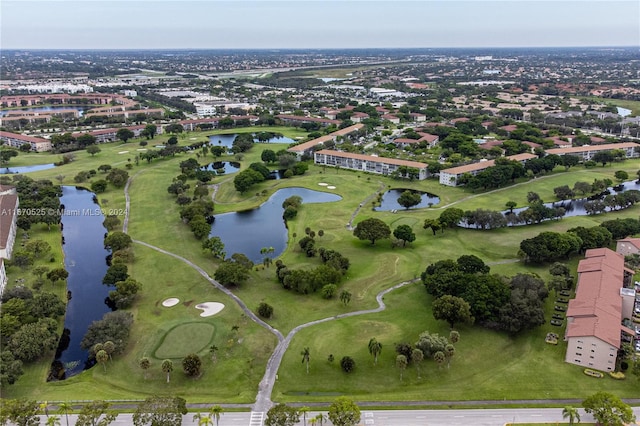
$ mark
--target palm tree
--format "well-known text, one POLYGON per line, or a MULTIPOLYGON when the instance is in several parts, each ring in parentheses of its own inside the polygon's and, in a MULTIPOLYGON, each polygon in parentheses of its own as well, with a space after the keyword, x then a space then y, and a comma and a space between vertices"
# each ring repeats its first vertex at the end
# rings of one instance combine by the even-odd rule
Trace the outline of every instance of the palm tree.
POLYGON ((209 349, 209 352, 211 355, 212 364, 213 363, 215 364, 217 358, 216 356, 216 352, 217 352, 219 348, 215 345, 211 345, 209 349))
POLYGON ((142 370, 143 368, 144 373, 144 377, 146 381, 147 375, 147 371, 150 367, 151 364, 149 358, 145 356, 146 357, 142 357, 139 361, 139 365, 142 370))
POLYGON ((220 417, 223 412, 224 411, 222 407, 218 405, 214 405, 214 406, 210 408, 210 412, 209 413, 211 417, 215 419, 216 426, 218 426, 219 421, 220 417))
POLYGON ((61 402, 63 403, 58 404, 58 412, 62 414, 65 414, 66 420, 66 425, 69 426, 69 421, 68 416, 69 412, 73 410, 73 406, 70 404, 65 402, 61 402))
POLYGON ((565 406, 562 412, 563 419, 568 418, 569 420, 569 424, 573 424, 576 419, 579 424, 580 422, 580 416, 577 408, 575 408, 571 406, 565 406))
POLYGON ((162 363, 162 371, 166 373, 167 377, 167 383, 171 382, 170 381, 170 374, 173 370, 173 363, 170 359, 165 359, 162 363))
POLYGON ((302 406, 298 411, 300 413, 302 413, 303 417, 303 422, 304 426, 306 426, 306 416, 307 414, 310 410, 310 408, 306 406, 302 406))
POLYGON ((449 335, 449 340, 450 340, 452 344, 456 344, 459 340, 460 339, 460 335, 458 331, 452 330, 449 335))
POLYGON ((303 358, 302 359, 302 363, 306 363, 306 369, 307 375, 309 372, 310 352, 308 347, 305 347, 301 354, 303 358))
POLYGON ((446 359, 446 355, 441 351, 439 351, 434 354, 434 359, 438 364, 439 368, 443 364, 446 359))
POLYGON ((112 359, 112 355, 114 352, 116 348, 116 346, 114 342, 112 341, 106 341, 103 345, 103 349, 105 350, 109 357, 109 359, 112 359))
POLYGON ((319 425, 322 426, 326 416, 321 413, 320 413, 314 418, 319 425))
POLYGON ((343 290, 340 295, 340 299, 341 301, 345 306, 348 305, 351 299, 352 294, 349 292, 345 290, 343 290))
POLYGON ((193 421, 198 420, 198 426, 213 426, 213 422, 210 417, 202 414, 198 413, 193 416, 193 421))
POLYGON ((419 380, 421 376, 420 367, 421 362, 424 360, 424 354, 422 350, 418 348, 414 348, 411 355, 411 358, 415 365, 418 372, 418 378, 419 380))
POLYGON ((60 420, 58 416, 53 416, 49 417, 47 414, 46 426, 60 426, 61 424, 60 420))
POLYGON ((49 417, 48 410, 48 402, 46 401, 44 401, 39 404, 39 410, 47 416, 45 417, 49 417))
POLYGON ((95 356, 98 363, 102 364, 105 372, 106 372, 106 363, 109 359, 109 356, 107 352, 103 349, 99 351, 98 351, 95 356))
POLYGON ((375 337, 371 338, 369 342, 368 347, 370 354, 374 356, 374 365, 378 365, 377 364, 378 355, 382 352, 381 351, 382 346, 380 342, 379 343, 375 337))
POLYGON ((401 382, 403 378, 403 373, 406 368, 408 363, 407 359, 405 355, 398 355, 396 359, 396 367, 400 369, 400 378, 401 382))
POLYGON ((447 366, 449 369, 451 360, 452 359, 455 353, 455 349, 453 345, 451 344, 447 344, 445 347, 445 355, 447 359, 447 366))

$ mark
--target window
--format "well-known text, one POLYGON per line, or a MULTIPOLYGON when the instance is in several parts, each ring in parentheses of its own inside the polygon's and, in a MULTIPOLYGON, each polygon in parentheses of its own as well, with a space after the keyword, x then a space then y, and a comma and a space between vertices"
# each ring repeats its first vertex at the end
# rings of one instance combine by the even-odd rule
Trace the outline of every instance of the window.
POLYGON ((577 346, 577 349, 581 349, 579 350, 584 349, 580 346, 577 346))
POLYGON ((579 359, 574 359, 574 362, 581 363, 581 360, 579 359))
POLYGON ((576 353, 576 356, 582 356, 582 354, 580 353, 576 353))

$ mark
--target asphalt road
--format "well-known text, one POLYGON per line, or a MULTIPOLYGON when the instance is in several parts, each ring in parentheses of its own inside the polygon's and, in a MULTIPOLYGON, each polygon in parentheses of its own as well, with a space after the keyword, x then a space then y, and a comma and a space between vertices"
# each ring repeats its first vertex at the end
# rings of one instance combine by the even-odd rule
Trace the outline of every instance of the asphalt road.
MULTIPOLYGON (((508 423, 550 423, 563 421, 561 408, 532 408, 528 409, 467 409, 445 410, 362 410, 360 425, 365 426, 451 426, 462 425, 485 426, 502 426, 508 423)), ((237 412, 228 412, 221 415, 219 426, 263 426, 264 413, 237 412)), ((132 414, 120 414, 112 425, 124 426, 133 424, 132 419, 132 414)), ((197 426, 198 422, 193 420, 193 413, 184 417, 182 425, 187 426, 197 426)), ((595 422, 593 417, 580 408, 581 423, 595 422)), ((310 419, 316 416, 319 412, 309 412, 307 416, 307 425, 311 424, 310 419)), ((634 407, 634 412, 640 426, 640 407, 634 407)), ((76 415, 69 415, 69 425, 75 424, 76 415)), ((64 415, 61 419, 61 425, 66 426, 64 415)), ((45 425, 46 419, 44 415, 40 424, 45 425)), ((327 426, 332 424, 328 421, 324 421, 322 425, 327 426)), ((303 425, 302 418, 298 425, 303 425)))

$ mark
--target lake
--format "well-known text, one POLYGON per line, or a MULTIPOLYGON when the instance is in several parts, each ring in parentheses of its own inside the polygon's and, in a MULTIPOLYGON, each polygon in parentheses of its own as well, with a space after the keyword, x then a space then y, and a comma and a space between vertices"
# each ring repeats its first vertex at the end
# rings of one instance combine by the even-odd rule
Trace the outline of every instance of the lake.
POLYGON ((0 117, 4 116, 11 112, 54 112, 58 110, 74 110, 78 111, 80 117, 87 108, 88 107, 83 107, 68 105, 62 106, 50 106, 34 107, 13 109, 0 111, 0 117))
POLYGON ((55 163, 51 163, 47 164, 35 165, 28 166, 6 167, 0 168, 0 174, 13 174, 34 172, 38 171, 47 170, 55 167, 55 163))
MULTIPOLYGON (((374 210, 379 211, 406 210, 404 207, 398 204, 397 200, 403 192, 408 189, 391 189, 384 193, 380 205, 375 207, 374 210)), ((440 200, 436 195, 420 191, 413 191, 421 194, 421 201, 418 205, 411 207, 411 209, 428 207, 439 204, 440 200)))
MULTIPOLYGON (((238 134, 223 134, 221 135, 213 135, 209 136, 210 145, 215 145, 224 146, 230 149, 235 138, 238 134)), ((283 143, 290 144, 297 141, 290 138, 282 136, 283 137, 274 137, 263 143, 283 143)), ((253 139, 255 143, 259 143, 257 139, 253 139)))
POLYGON ((263 258, 259 251, 265 247, 273 247, 275 252, 271 254, 272 259, 278 256, 286 249, 288 233, 285 223, 282 217, 283 211, 282 204, 284 200, 294 195, 302 196, 303 202, 301 209, 313 208, 308 204, 340 201, 342 197, 336 194, 300 188, 285 188, 277 191, 264 203, 257 208, 251 210, 221 214, 215 216, 210 235, 220 237, 225 246, 225 251, 228 257, 235 253, 241 253, 245 255, 255 263, 261 263, 263 258))
POLYGON ((72 296, 68 303, 64 322, 65 334, 68 329, 68 344, 62 339, 54 362, 62 363, 67 377, 80 373, 88 366, 88 352, 80 347, 80 343, 91 323, 102 318, 105 313, 112 310, 104 303, 111 288, 101 283, 108 267, 106 258, 111 252, 104 248, 103 240, 107 231, 103 224, 104 218, 92 192, 71 186, 63 186, 63 194, 60 200, 66 210, 61 219, 63 240, 64 266, 68 272, 67 287, 72 296))

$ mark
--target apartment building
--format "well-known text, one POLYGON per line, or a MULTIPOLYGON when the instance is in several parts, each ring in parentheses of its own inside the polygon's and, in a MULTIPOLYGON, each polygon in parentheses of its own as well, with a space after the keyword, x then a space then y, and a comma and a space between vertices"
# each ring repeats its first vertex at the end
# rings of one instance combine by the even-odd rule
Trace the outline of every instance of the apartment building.
MULTIPOLYGON (((439 179, 439 183, 444 185, 453 187, 457 186, 459 178, 467 173, 475 176, 475 175, 484 170, 495 165, 495 160, 485 160, 478 162, 446 169, 440 171, 439 179)), ((533 158, 537 158, 537 156, 529 153, 524 153, 506 157, 507 159, 523 163, 528 160, 533 158)))
POLYGON ((428 165, 423 163, 412 161, 350 153, 330 150, 321 150, 314 153, 314 160, 315 164, 342 168, 378 174, 387 175, 399 170, 403 166, 417 169, 419 174, 418 179, 423 180, 428 177, 428 165))
POLYGON ((569 301, 567 313, 567 325, 565 336, 567 343, 565 362, 602 371, 614 371, 618 352, 624 339, 631 341, 635 336, 635 331, 623 325, 623 319, 631 317, 635 300, 635 290, 630 288, 634 271, 625 268, 623 255, 606 248, 586 250, 585 258, 578 264, 578 280, 575 298, 569 301))
POLYGON ((3 141, 6 145, 18 148, 26 144, 30 145, 32 151, 40 152, 49 151, 51 150, 52 146, 50 141, 45 139, 30 136, 3 131, 0 131, 0 141, 3 141))

